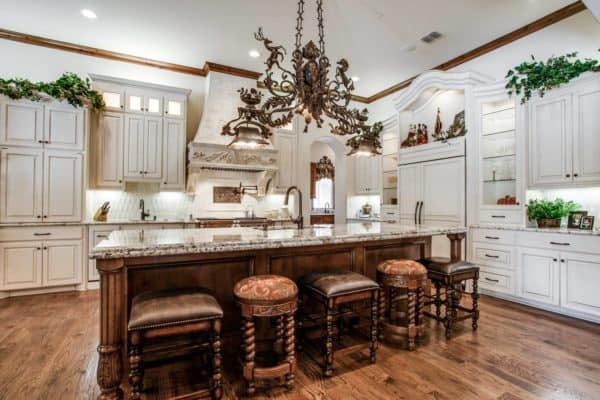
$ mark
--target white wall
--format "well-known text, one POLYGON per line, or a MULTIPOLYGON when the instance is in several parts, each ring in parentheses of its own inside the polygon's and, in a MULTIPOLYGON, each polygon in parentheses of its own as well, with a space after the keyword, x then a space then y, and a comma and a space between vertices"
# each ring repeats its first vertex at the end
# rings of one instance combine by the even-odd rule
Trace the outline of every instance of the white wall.
MULTIPOLYGON (((558 56, 575 51, 579 52, 579 57, 583 58, 587 57, 600 59, 600 24, 594 17, 591 12, 586 10, 566 19, 466 63, 456 67, 452 71, 464 71, 469 70, 479 72, 498 80, 504 79, 507 71, 523 61, 529 60, 532 53, 537 59, 544 60, 553 55, 558 56)), ((402 92, 397 92, 393 94, 368 105, 372 121, 383 120, 396 113, 391 99, 397 97, 402 92)))

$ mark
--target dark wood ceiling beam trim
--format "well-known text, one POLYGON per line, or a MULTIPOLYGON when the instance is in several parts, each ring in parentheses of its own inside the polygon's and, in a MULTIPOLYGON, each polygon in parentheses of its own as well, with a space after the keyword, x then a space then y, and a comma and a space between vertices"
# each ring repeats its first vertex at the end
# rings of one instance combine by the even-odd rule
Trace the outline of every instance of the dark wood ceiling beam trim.
MULTIPOLYGON (((256 80, 262 75, 261 73, 211 62, 206 62, 202 68, 194 67, 159 61, 91 47, 51 39, 7 30, 0 28, 0 39, 5 39, 89 56, 130 63, 176 72, 198 76, 205 77, 209 71, 213 71, 256 80)), ((574 15, 586 9, 586 7, 582 1, 577 1, 571 4, 468 52, 443 63, 432 69, 448 70, 481 56, 574 15)), ((367 97, 356 95, 351 96, 353 101, 368 104, 408 87, 416 77, 415 76, 367 97)))
MULTIPOLYGON (((581 1, 577 1, 515 30, 459 56, 443 63, 433 68, 439 70, 448 70, 479 57, 522 38, 565 19, 578 13, 586 9, 585 4, 581 1)), ((367 103, 373 102, 396 92, 410 85, 412 81, 417 77, 415 76, 372 95, 367 98, 367 103)))

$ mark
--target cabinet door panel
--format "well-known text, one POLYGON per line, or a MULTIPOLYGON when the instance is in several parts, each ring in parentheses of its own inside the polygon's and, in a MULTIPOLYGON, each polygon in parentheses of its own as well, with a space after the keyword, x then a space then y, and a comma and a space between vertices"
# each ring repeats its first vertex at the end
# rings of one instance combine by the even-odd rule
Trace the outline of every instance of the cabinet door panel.
POLYGON ((0 290, 7 290, 26 289, 40 287, 42 284, 42 253, 41 249, 42 245, 40 242, 29 241, 27 242, 8 242, 0 243, 0 290))
POLYGON ((297 162, 296 158, 297 146, 297 135, 293 132, 277 131, 273 136, 274 147, 279 150, 278 161, 278 169, 276 179, 276 187, 282 189, 286 189, 296 183, 296 166, 297 162))
POLYGON ((42 147, 40 142, 43 138, 43 105, 39 103, 22 100, 11 100, 4 96, 0 96, 0 144, 11 145, 31 146, 42 147))
POLYGON ((42 191, 43 167, 42 150, 11 148, 0 150, 1 154, 0 169, 0 218, 2 222, 41 222, 42 212, 42 191))
POLYGON ((600 81, 589 85, 582 91, 575 94, 574 99, 574 109, 573 113, 574 117, 573 156, 573 178, 575 183, 600 183, 600 157, 598 153, 600 149, 600 81))
POLYGON ((127 89, 125 93, 126 104, 125 105, 125 110, 130 113, 138 113, 143 114, 145 110, 145 94, 143 90, 135 89, 127 89))
POLYGON ((96 185, 99 187, 121 187, 123 183, 123 122, 124 118, 122 114, 116 113, 104 112, 100 118, 98 132, 96 136, 97 148, 97 174, 96 185))
POLYGON ((559 301, 559 257, 557 252, 534 249, 523 248, 518 250, 518 267, 519 273, 520 295, 525 298, 554 305, 558 305, 559 301))
POLYGON ((44 195, 43 208, 44 222, 80 221, 81 217, 82 181, 82 171, 83 167, 81 154, 74 154, 65 152, 53 151, 45 151, 44 158, 44 195))
POLYGON ((161 178, 162 166, 162 162, 163 126, 161 118, 154 118, 148 117, 145 119, 144 140, 144 178, 157 180, 161 178))
POLYGON ((537 99, 532 101, 530 120, 530 184, 534 186, 541 186, 572 182, 572 137, 571 114, 571 100, 570 95, 548 99, 537 99))
POLYGON ((598 289, 598 282, 600 282, 600 257, 575 253, 562 253, 561 274, 561 306, 567 309, 594 314, 600 316, 600 292, 598 289))
POLYGON ((135 115, 125 115, 125 122, 124 149, 124 177, 135 180, 140 180, 143 178, 144 156, 144 117, 135 115))
POLYGON ((162 188, 168 190, 183 190, 185 181, 184 175, 185 157, 185 134, 182 120, 169 119, 165 119, 164 124, 162 155, 163 159, 162 182, 162 188))
POLYGON ((430 219, 460 223, 464 223, 465 207, 465 161, 463 157, 449 159, 423 163, 422 168, 422 176, 421 180, 423 208, 421 212, 423 221, 430 219))
POLYGON ((56 103, 45 106, 44 140, 49 142, 45 144, 45 148, 62 149, 83 150, 84 146, 84 122, 85 114, 83 109, 79 109, 67 104, 56 103))
POLYGON ((186 103, 185 96, 179 95, 168 95, 164 97, 164 116, 171 118, 177 118, 184 119, 186 112, 186 103))
POLYGON ((415 213, 417 202, 421 200, 420 184, 421 170, 421 166, 417 164, 407 165, 399 167, 399 180, 398 185, 400 218, 408 219, 414 224, 415 213))
POLYGON ((43 253, 44 257, 43 266, 43 287, 56 286, 81 283, 82 249, 81 241, 57 241, 53 242, 44 242, 43 253))

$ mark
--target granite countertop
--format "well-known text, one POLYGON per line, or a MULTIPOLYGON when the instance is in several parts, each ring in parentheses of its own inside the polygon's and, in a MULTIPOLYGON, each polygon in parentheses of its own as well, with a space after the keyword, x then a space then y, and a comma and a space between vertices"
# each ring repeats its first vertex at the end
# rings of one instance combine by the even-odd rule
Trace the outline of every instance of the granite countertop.
POLYGON ((470 226, 470 228, 477 229, 491 229, 502 230, 519 231, 532 232, 553 233, 562 234, 585 235, 596 235, 600 236, 600 229, 596 228, 593 230, 586 230, 563 228, 540 228, 536 227, 516 226, 488 225, 490 224, 475 224, 470 226))
POLYGON ((90 253, 90 258, 100 258, 104 259, 128 257, 167 255, 212 252, 250 250, 356 242, 375 240, 396 239, 467 232, 467 228, 460 226, 449 228, 430 226, 417 226, 386 223, 347 223, 349 224, 315 226, 302 229, 275 229, 267 231, 251 228, 170 229, 146 231, 143 235, 137 230, 112 232, 108 239, 101 241, 90 253))
POLYGON ((41 227, 64 226, 98 225, 136 225, 159 224, 194 224, 197 222, 183 219, 167 219, 147 220, 144 221, 131 219, 116 219, 114 220, 109 220, 105 222, 100 221, 88 220, 81 222, 26 222, 4 223, 0 223, 0 228, 5 227, 41 227))

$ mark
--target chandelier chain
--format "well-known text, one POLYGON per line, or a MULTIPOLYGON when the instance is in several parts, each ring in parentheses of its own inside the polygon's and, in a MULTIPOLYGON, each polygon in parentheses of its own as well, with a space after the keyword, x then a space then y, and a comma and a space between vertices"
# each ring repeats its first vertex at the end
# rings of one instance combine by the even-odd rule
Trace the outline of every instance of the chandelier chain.
POLYGON ((317 0, 317 12, 318 28, 319 42, 319 46, 321 55, 322 57, 325 53, 325 45, 324 34, 323 11, 323 1, 321 0, 317 0))
POLYGON ((296 51, 300 52, 301 51, 302 41, 303 19, 304 9, 304 0, 299 0, 298 4, 296 32, 295 39, 296 39, 295 46, 296 51))

